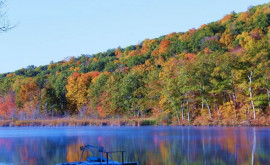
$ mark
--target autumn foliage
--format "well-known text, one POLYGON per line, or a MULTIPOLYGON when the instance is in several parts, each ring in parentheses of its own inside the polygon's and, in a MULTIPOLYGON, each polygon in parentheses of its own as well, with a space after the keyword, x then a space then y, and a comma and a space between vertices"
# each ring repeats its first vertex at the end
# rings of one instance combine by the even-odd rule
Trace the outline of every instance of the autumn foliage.
POLYGON ((184 33, 173 33, 153 39, 147 39, 140 43, 123 48, 112 49, 92 55, 83 55, 79 57, 70 57, 62 61, 43 66, 36 67, 32 65, 14 72, 0 75, 0 117, 4 119, 12 118, 21 119, 51 117, 76 116, 84 118, 134 118, 155 117, 159 123, 166 124, 185 125, 189 124, 200 125, 216 124, 225 125, 251 124, 258 125, 270 125, 270 49, 269 45, 270 39, 270 3, 249 8, 247 12, 237 13, 233 12, 225 16, 219 21, 202 25, 199 29, 192 28, 184 33))

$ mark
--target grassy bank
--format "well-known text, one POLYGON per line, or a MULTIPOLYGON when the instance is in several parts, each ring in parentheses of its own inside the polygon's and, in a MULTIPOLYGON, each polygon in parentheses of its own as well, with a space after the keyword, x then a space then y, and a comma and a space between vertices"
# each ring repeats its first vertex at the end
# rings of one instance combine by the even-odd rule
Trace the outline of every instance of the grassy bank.
POLYGON ((134 126, 153 125, 157 125, 157 123, 155 119, 148 118, 146 119, 89 119, 69 118, 55 118, 53 119, 45 119, 25 120, 0 120, 0 126, 4 127, 5 126, 32 126, 134 126))
POLYGON ((177 125, 181 125, 185 126, 189 125, 198 126, 270 126, 270 119, 260 119, 244 121, 239 122, 231 121, 218 121, 214 120, 212 121, 205 119, 207 120, 200 120, 200 122, 196 121, 196 120, 190 123, 187 121, 180 121, 180 123, 176 121, 172 122, 161 121, 157 119, 153 118, 144 118, 128 119, 124 118, 116 119, 92 119, 70 118, 52 118, 50 119, 44 119, 22 120, 0 120, 0 127, 9 127, 32 126, 138 126, 157 125, 162 126, 177 125))

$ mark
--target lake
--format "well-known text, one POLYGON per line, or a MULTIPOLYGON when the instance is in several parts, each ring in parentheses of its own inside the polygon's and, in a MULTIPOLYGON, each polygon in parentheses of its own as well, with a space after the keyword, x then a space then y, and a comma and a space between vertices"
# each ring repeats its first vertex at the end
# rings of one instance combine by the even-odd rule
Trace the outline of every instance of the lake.
MULTIPOLYGON (((164 164, 168 165, 179 164, 270 164, 270 127, 160 127, 150 126, 148 127, 4 127, 0 128, 0 164, 45 164, 47 165, 70 161, 78 161, 81 153, 79 147, 83 145, 88 144, 103 146, 108 150, 125 150, 125 160, 132 161, 137 161, 142 165, 160 165, 164 164)), ((119 158, 119 155, 113 156, 119 158)))

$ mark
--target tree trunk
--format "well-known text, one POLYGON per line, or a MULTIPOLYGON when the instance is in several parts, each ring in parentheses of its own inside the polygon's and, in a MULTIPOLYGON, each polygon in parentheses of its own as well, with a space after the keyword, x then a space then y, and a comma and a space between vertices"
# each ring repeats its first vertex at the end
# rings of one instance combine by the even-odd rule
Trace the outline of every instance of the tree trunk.
POLYGON ((203 90, 201 91, 202 101, 201 99, 202 105, 201 109, 203 110, 204 106, 204 93, 203 95, 204 90, 204 86, 203 85, 203 90))
MULTIPOLYGON (((222 93, 223 101, 222 99, 224 105, 225 102, 227 102, 226 94, 223 90, 222 93)), ((229 96, 230 98, 230 95, 229 96)))
MULTIPOLYGON (((206 106, 207 106, 210 118, 212 121, 212 116, 210 107, 206 99, 205 98, 206 106)), ((202 110, 204 106, 204 95, 205 87, 203 84, 202 97, 202 110)))
POLYGON ((220 112, 219 107, 217 102, 215 102, 216 107, 218 114, 218 116, 220 116, 220 112))
POLYGON ((237 109, 237 104, 235 91, 233 86, 233 92, 232 97, 235 109, 237 109))
POLYGON ((268 99, 268 105, 270 108, 270 90, 268 84, 269 80, 266 78, 267 76, 266 74, 265 78, 266 84, 267 93, 268 99))
POLYGON ((203 98, 202 96, 202 100, 201 103, 202 101, 202 105, 201 109, 203 110, 204 106, 203 98))
POLYGON ((250 99, 253 110, 253 115, 254 119, 256 119, 255 106, 254 105, 252 91, 252 86, 251 88, 252 81, 253 71, 251 71, 249 77, 248 75, 249 81, 249 89, 250 99))
POLYGON ((212 116, 210 107, 207 101, 206 103, 209 113, 210 118, 212 121, 212 116))
POLYGON ((235 120, 237 117, 236 111, 237 107, 237 103, 236 99, 238 99, 236 97, 234 85, 232 83, 232 88, 233 94, 232 95, 234 106, 234 108, 235 112, 234 110, 235 114, 235 120))
MULTIPOLYGON (((177 118, 179 118, 178 114, 179 112, 177 108, 173 107, 174 110, 176 114, 177 118)), ((167 93, 168 95, 171 103, 173 104, 173 101, 168 91, 167 93)))
POLYGON ((187 97, 187 110, 188 118, 188 122, 190 122, 189 107, 189 99, 187 97))
POLYGON ((178 113, 177 114, 177 118, 179 126, 181 124, 180 121, 178 113))
POLYGON ((181 108, 182 118, 182 122, 184 118, 184 110, 183 103, 181 103, 181 108))
POLYGON ((268 101, 268 105, 270 108, 270 90, 268 89, 267 88, 268 101))
POLYGON ((138 108, 137 111, 137 117, 139 117, 140 113, 140 108, 138 108))

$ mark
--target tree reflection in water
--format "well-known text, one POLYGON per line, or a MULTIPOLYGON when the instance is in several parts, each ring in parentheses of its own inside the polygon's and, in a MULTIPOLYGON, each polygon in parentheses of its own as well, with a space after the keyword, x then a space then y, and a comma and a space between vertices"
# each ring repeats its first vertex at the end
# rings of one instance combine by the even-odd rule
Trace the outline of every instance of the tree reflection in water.
MULTIPOLYGON (((9 163, 18 164, 22 163, 31 164, 53 164, 70 161, 78 161, 80 157, 81 152, 79 148, 82 145, 88 144, 104 146, 108 150, 126 150, 125 160, 130 161, 139 161, 140 164, 146 164, 150 165, 163 164, 171 165, 178 164, 270 164, 270 132, 270 128, 261 127, 166 127, 73 127, 59 127, 55 128, 47 127, 27 127, 23 128, 0 128, 0 163, 9 163)), ((120 160, 120 155, 114 155, 114 158, 120 160)))

